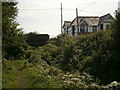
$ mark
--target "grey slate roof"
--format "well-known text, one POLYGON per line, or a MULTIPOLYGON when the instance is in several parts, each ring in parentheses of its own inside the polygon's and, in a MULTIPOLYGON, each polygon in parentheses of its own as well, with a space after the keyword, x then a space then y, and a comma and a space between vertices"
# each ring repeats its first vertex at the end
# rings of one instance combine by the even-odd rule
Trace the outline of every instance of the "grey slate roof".
POLYGON ((113 18, 109 13, 105 15, 100 17, 99 20, 99 24, 102 24, 103 23, 105 19, 109 17, 109 18, 113 19, 113 18))
MULTIPOLYGON (((90 26, 97 26, 99 22, 99 17, 95 16, 94 17, 92 16, 79 16, 78 19, 78 24, 81 24, 82 21, 84 21, 90 26)), ((74 26, 72 25, 77 25, 77 18, 76 18, 71 22, 70 26, 71 25, 74 26)))
POLYGON ((69 26, 71 22, 72 21, 64 21, 63 28, 65 26, 69 26))
MULTIPOLYGON (((109 17, 110 19, 114 19, 113 18, 109 13, 100 17, 96 16, 79 16, 78 18, 78 22, 79 26, 84 20, 89 26, 97 26, 101 24, 109 17)), ((63 27, 66 26, 77 26, 77 18, 75 18, 72 22, 68 21, 64 21, 64 23, 63 27)))

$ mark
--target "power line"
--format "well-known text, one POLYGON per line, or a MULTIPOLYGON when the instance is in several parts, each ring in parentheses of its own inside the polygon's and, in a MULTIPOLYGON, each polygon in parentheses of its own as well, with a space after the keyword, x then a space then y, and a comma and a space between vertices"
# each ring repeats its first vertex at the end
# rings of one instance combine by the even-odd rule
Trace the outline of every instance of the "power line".
POLYGON ((93 2, 87 6, 83 8, 82 7, 82 11, 84 9, 86 9, 93 5, 97 2, 97 0, 93 2))
POLYGON ((104 13, 102 12, 94 11, 90 11, 86 10, 88 11, 84 10, 78 10, 82 12, 94 13, 104 13))
MULTIPOLYGON (((59 11, 61 8, 43 8, 39 9, 23 9, 19 11, 59 11)), ((98 13, 103 13, 101 12, 89 11, 85 11, 85 9, 86 9, 93 5, 97 2, 97 0, 93 2, 87 6, 81 9, 78 10, 81 12, 85 12, 98 13)), ((63 11, 75 11, 75 9, 69 8, 62 8, 62 10, 63 11)))
MULTIPOLYGON (((20 9, 19 12, 30 11, 60 11, 61 8, 43 8, 37 9, 33 8, 35 9, 20 9)), ((97 0, 93 2, 85 7, 81 9, 79 9, 80 12, 84 12, 93 13, 102 13, 104 12, 92 11, 88 11, 84 10, 86 9, 93 5, 97 2, 97 0)), ((75 9, 69 8, 62 8, 62 11, 75 11, 75 9)))
MULTIPOLYGON (((30 11, 28 12, 33 11, 59 11, 60 9, 61 8, 48 9, 44 8, 46 9, 19 9, 19 12, 23 12, 30 11)), ((82 12, 86 12, 91 13, 89 12, 94 13, 102 13, 104 12, 91 11, 90 11, 86 10, 88 11, 80 9, 79 11, 82 12)), ((75 11, 75 9, 67 8, 62 8, 62 10, 66 12, 67 11, 75 11)))
POLYGON ((19 10, 26 11, 35 11, 48 10, 60 10, 60 8, 43 8, 39 9, 21 9, 19 10))
MULTIPOLYGON (((61 8, 42 8, 40 9, 22 9, 18 10, 21 12, 24 11, 22 12, 27 11, 59 11, 61 8)), ((84 10, 86 9, 93 5, 97 2, 97 0, 93 2, 85 7, 81 9, 79 9, 80 12, 84 12, 93 13, 104 13, 102 12, 92 11, 88 11, 84 10)), ((62 10, 63 11, 75 11, 75 9, 69 8, 62 8, 62 10)))
POLYGON ((70 10, 75 11, 75 9, 67 8, 63 8, 63 10, 70 10))

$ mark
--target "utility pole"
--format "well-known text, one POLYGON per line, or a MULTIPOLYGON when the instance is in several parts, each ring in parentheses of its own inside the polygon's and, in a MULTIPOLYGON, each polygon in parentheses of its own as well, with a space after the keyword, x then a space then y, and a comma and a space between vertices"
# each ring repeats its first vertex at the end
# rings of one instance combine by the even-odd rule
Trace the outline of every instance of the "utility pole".
POLYGON ((61 34, 62 32, 62 24, 63 20, 62 11, 62 2, 61 5, 61 34))
POLYGON ((78 9, 76 7, 76 13, 77 25, 77 30, 79 36, 79 30, 78 19, 78 9))

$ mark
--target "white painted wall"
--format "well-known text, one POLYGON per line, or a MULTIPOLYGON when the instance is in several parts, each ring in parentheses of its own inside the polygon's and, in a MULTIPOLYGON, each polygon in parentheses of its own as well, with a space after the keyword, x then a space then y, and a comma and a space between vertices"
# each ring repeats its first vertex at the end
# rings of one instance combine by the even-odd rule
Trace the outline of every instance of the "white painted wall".
POLYGON ((66 29, 66 25, 63 29, 62 27, 62 33, 66 32, 64 30, 66 29))
MULTIPOLYGON (((72 36, 72 27, 69 27, 68 30, 68 35, 71 36, 72 36)), ((75 26, 75 36, 79 35, 78 34, 77 30, 77 26, 75 26)))
POLYGON ((88 32, 93 32, 92 27, 93 26, 88 26, 88 32))
POLYGON ((97 32, 98 31, 100 31, 100 26, 99 24, 97 32))
POLYGON ((120 0, 118 3, 118 12, 120 12, 120 0))
POLYGON ((78 35, 77 26, 75 26, 75 36, 77 36, 78 35))
POLYGON ((64 28, 62 28, 62 33, 64 33, 64 28))
POLYGON ((72 36, 72 27, 69 27, 68 30, 68 35, 71 36, 72 36))
POLYGON ((118 8, 118 12, 120 12, 120 8, 118 8))
POLYGON ((97 31, 99 31, 99 26, 97 26, 97 31))
POLYGON ((108 24, 109 26, 109 23, 108 23, 103 23, 103 30, 106 30, 108 24))
MULTIPOLYGON (((68 30, 68 35, 71 36, 72 36, 72 27, 69 27, 68 30)), ((109 25, 109 23, 103 23, 103 30, 106 30, 107 25, 109 25)), ((88 26, 88 32, 93 32, 93 27, 92 26, 88 26)), ((75 26, 75 36, 79 35, 78 34, 77 30, 77 26, 75 26)), ((100 31, 101 30, 99 25, 97 28, 97 31, 100 31)), ((80 26, 79 28, 79 33, 80 31, 80 26)))

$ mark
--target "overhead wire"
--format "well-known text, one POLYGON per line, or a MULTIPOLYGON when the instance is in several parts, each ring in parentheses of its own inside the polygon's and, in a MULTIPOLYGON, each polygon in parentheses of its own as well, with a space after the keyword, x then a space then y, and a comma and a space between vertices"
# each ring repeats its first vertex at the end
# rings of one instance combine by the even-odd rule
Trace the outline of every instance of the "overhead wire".
MULTIPOLYGON (((57 8, 59 9, 19 9, 19 12, 24 12, 28 11, 28 12, 32 11, 36 12, 37 11, 59 11, 61 9, 57 8)), ((101 13, 103 12, 91 11, 79 9, 80 12, 86 12, 91 13, 89 12, 94 13, 101 13)), ((73 9, 63 8, 63 13, 64 11, 67 12, 65 11, 70 12, 71 11, 75 11, 75 9, 73 9)))
POLYGON ((95 4, 96 4, 97 0, 95 1, 83 8, 80 10, 86 9, 95 4))
POLYGON ((42 8, 40 9, 19 9, 22 11, 40 11, 47 10, 45 11, 50 10, 59 10, 61 8, 42 8))
MULTIPOLYGON (((18 10, 21 12, 24 11, 22 12, 27 11, 59 11, 61 9, 59 8, 43 8, 37 9, 33 8, 35 9, 22 9, 18 10)), ((84 10, 86 9, 93 5, 97 2, 97 0, 93 2, 85 7, 81 9, 79 9, 80 12, 84 12, 93 13, 101 13, 103 12, 92 11, 84 10)), ((63 11, 75 11, 75 9, 69 8, 62 8, 63 11)))

